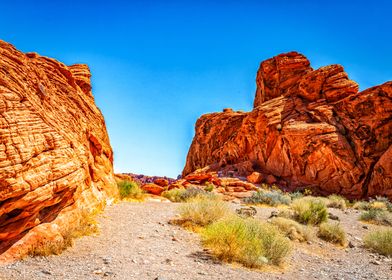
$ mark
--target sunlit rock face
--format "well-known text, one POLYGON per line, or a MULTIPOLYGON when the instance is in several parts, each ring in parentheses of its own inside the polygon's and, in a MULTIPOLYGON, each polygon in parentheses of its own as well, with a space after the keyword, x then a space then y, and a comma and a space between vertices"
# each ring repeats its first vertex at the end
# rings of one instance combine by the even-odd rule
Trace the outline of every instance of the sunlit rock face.
POLYGON ((90 71, 86 65, 67 66, 55 60, 32 53, 22 53, 9 44, 0 40, 0 255, 0 261, 15 258, 24 254, 30 246, 46 238, 61 238, 61 230, 78 218, 77 210, 94 208, 105 203, 106 199, 116 195, 116 191, 112 165, 113 155, 102 114, 96 106, 91 92, 90 71))
POLYGON ((392 197, 392 81, 358 93, 358 85, 349 78, 341 65, 330 65, 313 71, 307 58, 296 51, 276 56, 261 63, 256 79, 257 87, 253 111, 245 113, 229 110, 219 113, 206 114, 199 118, 196 124, 195 135, 187 157, 183 176, 207 165, 210 171, 235 172, 239 176, 248 176, 256 171, 266 178, 276 179, 276 184, 288 190, 308 188, 322 194, 338 193, 351 198, 357 198, 380 195, 392 197))

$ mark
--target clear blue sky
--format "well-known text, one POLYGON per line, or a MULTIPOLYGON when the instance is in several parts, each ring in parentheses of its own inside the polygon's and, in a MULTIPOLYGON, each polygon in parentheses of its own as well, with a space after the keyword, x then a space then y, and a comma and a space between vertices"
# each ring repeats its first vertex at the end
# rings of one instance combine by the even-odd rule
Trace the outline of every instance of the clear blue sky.
POLYGON ((351 78, 356 80, 363 89, 392 79, 392 5, 385 1, 229 1, 119 1, 55 1, 24 1, 14 0, 1 2, 0 38, 13 44, 22 51, 35 51, 43 55, 53 57, 67 64, 86 63, 90 66, 93 76, 93 94, 105 117, 115 155, 115 171, 175 176, 181 172, 194 132, 194 123, 201 114, 221 110, 225 107, 246 110, 251 110, 255 88, 255 75, 260 61, 280 53, 295 50, 303 53, 311 60, 313 68, 335 63, 344 65, 351 78))

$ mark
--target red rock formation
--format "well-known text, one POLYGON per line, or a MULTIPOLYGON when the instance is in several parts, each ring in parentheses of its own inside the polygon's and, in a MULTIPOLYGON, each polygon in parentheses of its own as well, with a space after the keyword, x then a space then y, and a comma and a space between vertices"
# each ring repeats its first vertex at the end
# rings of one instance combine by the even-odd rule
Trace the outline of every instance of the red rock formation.
POLYGON ((41 240, 62 238, 60 233, 63 228, 74 222, 80 209, 92 209, 105 202, 106 198, 116 194, 116 190, 112 167, 113 155, 102 114, 96 106, 91 92, 90 73, 86 65, 67 66, 55 60, 32 53, 25 54, 16 50, 12 45, 0 41, 0 223, 0 257, 0 261, 20 257, 33 245, 41 240))
POLYGON ((262 62, 256 78, 257 87, 253 111, 246 113, 229 111, 204 115, 196 122, 196 133, 187 157, 186 165, 183 171, 184 176, 200 168, 212 171, 235 171, 238 176, 247 176, 255 171, 261 173, 266 182, 276 181, 281 187, 292 190, 300 188, 310 188, 322 194, 337 193, 353 198, 383 195, 392 198, 392 147, 392 81, 358 93, 358 85, 349 79, 342 66, 333 65, 314 70, 310 66, 309 61, 302 55, 292 51, 262 62))
POLYGON ((157 195, 161 195, 161 194, 165 189, 165 188, 161 186, 154 183, 147 183, 149 184, 142 185, 141 188, 142 189, 146 192, 152 194, 157 195))

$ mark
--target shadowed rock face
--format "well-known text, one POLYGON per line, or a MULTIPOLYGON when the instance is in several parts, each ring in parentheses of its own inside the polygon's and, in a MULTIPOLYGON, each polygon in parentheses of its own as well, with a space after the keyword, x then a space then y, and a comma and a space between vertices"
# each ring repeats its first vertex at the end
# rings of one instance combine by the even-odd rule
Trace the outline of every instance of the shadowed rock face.
POLYGON ((263 174, 265 178, 272 175, 276 178, 277 184, 286 189, 310 188, 322 194, 337 193, 353 198, 383 195, 392 198, 392 81, 358 93, 358 85, 350 80, 341 65, 331 65, 313 71, 308 60, 302 55, 294 52, 277 56, 262 62, 256 78, 257 87, 253 110, 247 113, 228 111, 204 115, 197 120, 195 136, 189 151, 183 176, 208 165, 208 171, 235 171, 238 176, 247 176, 255 171, 263 174))
POLYGON ((32 245, 46 238, 61 238, 60 230, 78 218, 77 209, 91 209, 105 202, 106 198, 116 194, 115 182, 112 169, 113 155, 102 114, 96 106, 91 92, 90 73, 86 65, 67 66, 55 60, 32 53, 25 54, 16 50, 12 45, 0 41, 0 254, 4 252, 0 260, 9 259, 21 255, 32 245))

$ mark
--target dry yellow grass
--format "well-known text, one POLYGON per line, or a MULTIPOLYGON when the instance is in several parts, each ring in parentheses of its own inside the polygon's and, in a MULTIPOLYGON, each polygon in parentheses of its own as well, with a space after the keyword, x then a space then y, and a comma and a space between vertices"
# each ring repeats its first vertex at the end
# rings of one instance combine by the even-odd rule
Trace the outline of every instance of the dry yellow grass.
POLYGON ((180 224, 187 228, 192 229, 196 229, 199 227, 203 227, 208 225, 219 220, 232 213, 227 203, 215 197, 197 197, 192 199, 180 206, 178 210, 181 217, 173 222, 177 224, 180 224))
POLYGON ((202 232, 202 236, 203 244, 219 259, 228 262, 235 262, 243 264, 245 266, 258 268, 268 264, 277 265, 282 264, 285 259, 289 254, 291 250, 291 246, 290 241, 281 234, 276 227, 267 223, 262 223, 254 219, 244 219, 237 216, 231 216, 207 226, 202 232))
POLYGON ((384 230, 380 230, 367 234, 364 238, 364 243, 366 247, 372 250, 377 253, 387 256, 392 256, 392 229, 382 229, 384 230))
POLYGON ((328 214, 327 210, 326 205, 323 199, 312 197, 305 197, 294 200, 291 206, 294 212, 294 218, 299 222, 303 224, 317 225, 324 222, 328 219, 328 214))
POLYGON ((90 212, 86 211, 81 211, 78 218, 75 222, 65 229, 61 230, 61 236, 54 240, 43 240, 37 244, 31 247, 27 254, 31 256, 40 256, 57 255, 61 253, 69 247, 73 246, 74 239, 84 236, 98 233, 99 229, 95 218, 99 210, 90 212))
POLYGON ((319 227, 318 236, 322 239, 329 242, 342 245, 342 246, 346 246, 347 244, 346 234, 344 230, 340 225, 339 223, 332 223, 326 222, 328 223, 322 223, 319 227))
POLYGON ((277 217, 270 220, 271 224, 275 225, 283 234, 292 240, 301 242, 313 240, 314 236, 313 229, 309 226, 302 225, 293 220, 282 217, 277 217))

